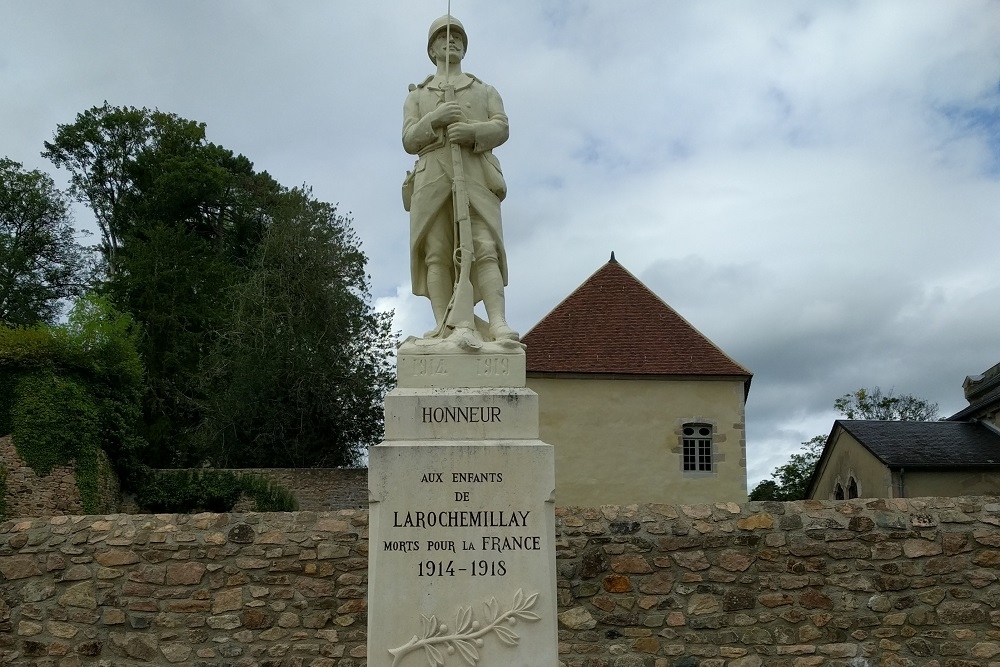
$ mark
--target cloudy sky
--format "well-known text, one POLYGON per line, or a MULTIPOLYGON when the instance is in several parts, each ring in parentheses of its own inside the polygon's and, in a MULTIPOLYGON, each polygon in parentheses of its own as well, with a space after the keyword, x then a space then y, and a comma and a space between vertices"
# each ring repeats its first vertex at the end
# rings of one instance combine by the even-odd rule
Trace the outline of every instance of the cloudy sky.
MULTIPOLYGON (((858 387, 878 385, 937 401, 944 416, 965 407, 960 383, 1000 361, 1000 3, 995 0, 738 1, 592 0, 453 0, 452 11, 466 26, 471 40, 465 68, 499 89, 511 122, 511 140, 497 150, 510 189, 503 212, 510 267, 509 320, 524 333, 615 253, 620 262, 755 376, 747 407, 750 484, 763 478, 804 440, 831 429, 833 399, 858 387)), ((310 184, 317 196, 350 211, 369 257, 373 291, 380 307, 396 308, 398 328, 408 335, 430 328, 428 303, 408 295, 408 218, 400 204, 400 182, 413 161, 400 146, 401 108, 408 86, 432 71, 425 49, 428 24, 447 9, 445 0, 324 1, 104 0, 0 0, 0 153, 67 182, 39 153, 58 125, 101 103, 150 107, 207 123, 208 138, 246 156, 285 185, 310 184)), ((78 225, 93 226, 86 209, 78 210, 78 225)))

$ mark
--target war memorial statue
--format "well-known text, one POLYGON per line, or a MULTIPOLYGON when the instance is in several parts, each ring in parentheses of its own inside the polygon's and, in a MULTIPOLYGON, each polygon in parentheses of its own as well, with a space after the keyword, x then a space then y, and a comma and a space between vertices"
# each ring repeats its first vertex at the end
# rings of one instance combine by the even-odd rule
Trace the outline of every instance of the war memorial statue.
POLYGON ((507 264, 502 232, 500 204, 507 192, 499 161, 491 151, 508 139, 508 120, 498 91, 461 69, 469 41, 463 24, 447 15, 431 23, 426 50, 437 71, 411 88, 405 102, 402 141, 405 151, 418 156, 414 169, 408 173, 403 187, 404 208, 410 213, 410 249, 412 293, 429 298, 437 327, 423 336, 427 346, 433 341, 449 341, 436 348, 480 349, 484 342, 506 347, 518 347, 519 335, 506 322, 504 289, 507 283, 507 264), (482 301, 489 323, 476 318, 472 307, 482 301))
POLYGON ((506 260, 499 207, 506 190, 500 167, 491 150, 508 139, 508 122, 497 90, 460 69, 469 42, 463 25, 449 15, 431 23, 426 50, 438 70, 410 90, 405 103, 402 145, 419 159, 403 185, 404 206, 410 213, 410 252, 413 292, 429 297, 437 326, 422 337, 410 337, 397 350, 397 385, 385 398, 385 428, 382 442, 368 450, 369 529, 367 666, 371 667, 555 667, 558 663, 554 448, 539 439, 538 395, 526 386, 526 350, 505 317, 506 260), (476 317, 473 308, 482 301, 489 322, 476 317))

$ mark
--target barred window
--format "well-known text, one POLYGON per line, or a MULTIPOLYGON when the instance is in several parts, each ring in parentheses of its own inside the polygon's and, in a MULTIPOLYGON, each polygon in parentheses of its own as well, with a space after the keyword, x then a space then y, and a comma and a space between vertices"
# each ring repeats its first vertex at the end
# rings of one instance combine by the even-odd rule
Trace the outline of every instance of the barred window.
POLYGON ((684 424, 683 431, 682 449, 683 455, 683 471, 709 472, 713 471, 712 429, 710 425, 704 424, 684 424))

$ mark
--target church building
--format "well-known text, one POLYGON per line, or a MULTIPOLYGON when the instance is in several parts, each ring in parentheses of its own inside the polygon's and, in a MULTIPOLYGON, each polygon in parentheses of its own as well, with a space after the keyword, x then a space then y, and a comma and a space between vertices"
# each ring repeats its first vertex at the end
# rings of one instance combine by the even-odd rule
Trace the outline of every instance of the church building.
POLYGON ((610 260, 560 303, 522 338, 527 346, 527 386, 539 395, 541 439, 555 447, 557 505, 597 506, 602 504, 746 502, 745 403, 753 374, 723 352, 614 259, 613 253, 610 260))

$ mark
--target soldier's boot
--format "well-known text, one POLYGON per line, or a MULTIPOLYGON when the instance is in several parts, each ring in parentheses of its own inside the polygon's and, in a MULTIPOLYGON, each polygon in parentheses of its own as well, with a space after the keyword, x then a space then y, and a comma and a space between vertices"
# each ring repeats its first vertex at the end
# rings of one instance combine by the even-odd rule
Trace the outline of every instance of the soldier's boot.
POLYGON ((512 341, 516 342, 520 340, 520 335, 507 324, 505 317, 505 306, 504 283, 496 260, 487 260, 477 263, 477 277, 480 294, 486 310, 489 322, 489 331, 495 341, 512 341))

